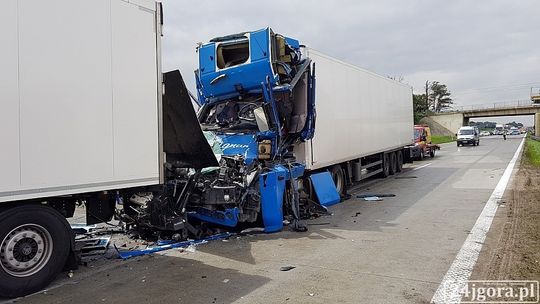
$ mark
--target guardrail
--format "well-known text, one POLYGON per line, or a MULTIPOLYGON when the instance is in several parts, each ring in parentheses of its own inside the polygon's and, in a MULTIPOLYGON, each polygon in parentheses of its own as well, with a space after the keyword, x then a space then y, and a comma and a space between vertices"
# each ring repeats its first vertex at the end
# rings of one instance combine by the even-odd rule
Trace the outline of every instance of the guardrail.
POLYGON ((517 101, 501 102, 472 105, 454 107, 450 109, 444 111, 441 113, 463 112, 476 111, 487 110, 510 109, 524 107, 528 107, 539 104, 533 103, 529 100, 515 100, 517 101))

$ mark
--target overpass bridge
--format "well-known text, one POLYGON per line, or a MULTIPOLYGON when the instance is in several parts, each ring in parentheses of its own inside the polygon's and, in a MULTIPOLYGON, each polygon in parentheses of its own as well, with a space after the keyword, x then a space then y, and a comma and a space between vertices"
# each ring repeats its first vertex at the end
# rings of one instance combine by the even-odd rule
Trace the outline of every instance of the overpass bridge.
POLYGON ((491 103, 456 107, 446 111, 428 116, 422 121, 428 124, 438 124, 440 129, 441 127, 446 129, 448 134, 455 134, 460 127, 468 125, 471 118, 480 117, 512 116, 527 115, 534 115, 535 129, 535 135, 540 136, 540 103, 533 103, 529 100, 518 100, 520 101, 491 103))

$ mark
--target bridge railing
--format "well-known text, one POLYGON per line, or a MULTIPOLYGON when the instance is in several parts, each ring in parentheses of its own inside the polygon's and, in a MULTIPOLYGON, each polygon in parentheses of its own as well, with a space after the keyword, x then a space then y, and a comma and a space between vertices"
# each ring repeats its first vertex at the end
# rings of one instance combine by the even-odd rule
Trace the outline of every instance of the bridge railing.
POLYGON ((494 109, 492 110, 505 109, 509 109, 523 107, 529 107, 534 104, 529 100, 515 100, 517 101, 500 102, 481 104, 461 106, 455 106, 451 109, 444 110, 445 113, 454 112, 463 112, 483 110, 487 110, 494 109))

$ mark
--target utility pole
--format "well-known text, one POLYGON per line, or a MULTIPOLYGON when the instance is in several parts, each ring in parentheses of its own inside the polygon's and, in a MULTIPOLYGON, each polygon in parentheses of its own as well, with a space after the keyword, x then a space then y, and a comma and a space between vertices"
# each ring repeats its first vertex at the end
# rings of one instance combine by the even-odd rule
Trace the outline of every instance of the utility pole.
POLYGON ((426 107, 429 111, 430 104, 429 106, 429 94, 428 96, 429 90, 429 80, 426 80, 425 89, 425 99, 426 107))

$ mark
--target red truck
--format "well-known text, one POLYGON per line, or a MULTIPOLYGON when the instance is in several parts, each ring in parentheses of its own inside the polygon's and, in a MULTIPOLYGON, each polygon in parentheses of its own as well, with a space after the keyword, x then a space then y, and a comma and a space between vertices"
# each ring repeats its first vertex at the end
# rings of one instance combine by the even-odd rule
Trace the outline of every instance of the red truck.
POLYGON ((440 150, 440 146, 432 143, 430 127, 426 125, 414 125, 414 147, 412 150, 412 154, 413 158, 420 160, 427 156, 434 157, 436 150, 440 150))

